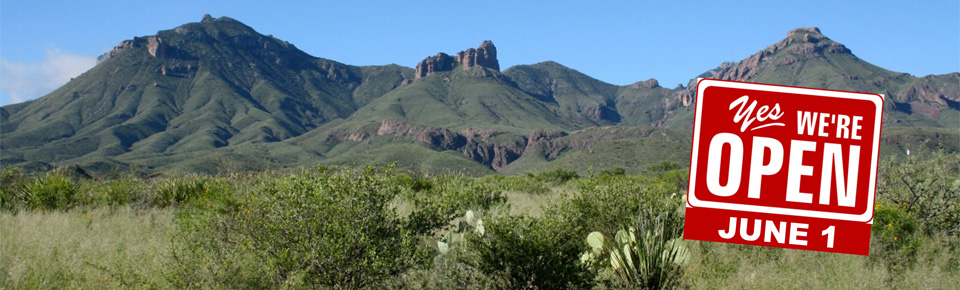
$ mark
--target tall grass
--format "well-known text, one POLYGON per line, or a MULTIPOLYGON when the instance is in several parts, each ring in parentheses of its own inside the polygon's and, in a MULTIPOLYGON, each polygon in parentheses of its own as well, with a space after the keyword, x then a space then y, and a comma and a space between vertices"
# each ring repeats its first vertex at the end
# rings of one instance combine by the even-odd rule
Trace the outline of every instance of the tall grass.
POLYGON ((924 243, 917 256, 918 263, 900 273, 889 271, 890 263, 897 263, 897 260, 880 260, 873 257, 883 253, 870 253, 874 256, 862 256, 773 248, 696 241, 688 243, 693 256, 685 274, 686 283, 693 289, 955 289, 960 283, 960 270, 957 259, 960 255, 960 241, 955 237, 937 236, 924 243))
POLYGON ((91 210, 49 211, 33 211, 14 214, 7 212, 0 213, 0 289, 97 289, 140 286, 161 286, 166 284, 164 274, 169 255, 170 238, 174 228, 173 209, 136 210, 129 207, 104 207, 91 210))

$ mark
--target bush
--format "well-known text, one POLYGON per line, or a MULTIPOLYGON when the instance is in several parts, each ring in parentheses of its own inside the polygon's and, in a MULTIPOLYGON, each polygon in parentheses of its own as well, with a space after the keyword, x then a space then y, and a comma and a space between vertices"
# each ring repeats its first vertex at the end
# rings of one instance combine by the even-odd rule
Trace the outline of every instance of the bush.
MULTIPOLYGON (((204 196, 218 195, 220 191, 224 191, 226 185, 212 178, 196 176, 188 176, 163 179, 155 184, 152 191, 145 202, 152 206, 163 207, 176 205, 191 201, 204 196)), ((110 190, 118 190, 113 194, 121 195, 124 188, 119 187, 110 190)))
POLYGON ((579 194, 571 197, 561 203, 547 208, 546 214, 563 220, 574 227, 582 237, 593 231, 598 231, 606 234, 610 234, 634 222, 643 208, 650 208, 657 211, 675 210, 682 201, 682 197, 677 186, 659 179, 630 176, 601 176, 593 179, 581 179, 578 185, 579 194))
POLYGON ((79 184, 74 180, 63 173, 58 171, 51 171, 27 183, 24 187, 26 202, 30 208, 47 210, 56 209, 65 210, 77 204, 79 199, 79 184))
POLYGON ((564 183, 570 180, 577 179, 580 177, 575 170, 566 170, 561 168, 557 168, 552 170, 546 171, 535 175, 537 179, 556 185, 564 183))
POLYGON ((901 157, 892 156, 881 165, 878 181, 878 202, 884 202, 894 205, 898 209, 906 212, 918 220, 918 227, 924 234, 929 235, 937 233, 954 234, 960 234, 960 155, 952 154, 946 154, 943 150, 929 154, 921 151, 911 156, 901 157))
POLYGON ((4 167, 0 172, 0 210, 7 210, 14 211, 24 206, 26 201, 26 198, 24 194, 24 189, 27 183, 27 179, 23 175, 19 168, 11 167, 4 167))
POLYGON ((427 234, 434 230, 446 227, 448 223, 468 210, 486 210, 506 202, 506 198, 502 194, 502 188, 493 183, 473 178, 457 177, 446 177, 437 181, 427 190, 419 192, 413 191, 405 194, 405 199, 411 202, 414 208, 409 218, 410 229, 416 234, 427 234))
POLYGON ((494 219, 486 226, 484 234, 467 235, 466 256, 465 261, 496 281, 503 289, 588 289, 592 284, 594 274, 577 259, 584 248, 579 237, 562 221, 551 219, 540 219, 521 216, 508 216, 494 219))
POLYGON ((551 191, 552 186, 546 182, 532 174, 528 174, 524 175, 514 176, 492 175, 481 178, 481 180, 487 183, 498 187, 503 190, 533 194, 545 194, 551 191))
POLYGON ((121 206, 132 202, 141 201, 145 198, 144 191, 143 181, 129 176, 122 176, 115 179, 104 181, 100 181, 92 184, 86 189, 89 193, 89 203, 93 204, 115 206, 121 206))
POLYGON ((662 161, 654 164, 648 165, 646 168, 647 171, 652 173, 663 172, 678 170, 682 169, 680 165, 676 162, 671 160, 665 160, 667 161, 662 161))
POLYGON ((404 274, 388 280, 382 285, 382 289, 434 289, 438 290, 455 289, 509 289, 506 285, 500 284, 485 275, 474 267, 462 262, 460 255, 464 252, 459 249, 452 249, 448 253, 436 256, 429 267, 415 268, 404 274))
POLYGON ((601 171, 600 175, 603 176, 611 176, 622 175, 626 175, 626 170, 622 167, 617 167, 607 170, 601 171))
POLYGON ((261 287, 328 287, 350 289, 374 287, 384 279, 398 274, 427 260, 427 252, 418 246, 420 241, 411 231, 408 223, 397 215, 389 204, 402 189, 390 175, 373 168, 357 171, 308 171, 298 175, 267 179, 260 185, 234 199, 227 198, 199 200, 199 206, 186 210, 179 221, 192 237, 184 241, 177 252, 180 258, 175 283, 179 287, 191 288, 213 285, 230 288, 261 287))

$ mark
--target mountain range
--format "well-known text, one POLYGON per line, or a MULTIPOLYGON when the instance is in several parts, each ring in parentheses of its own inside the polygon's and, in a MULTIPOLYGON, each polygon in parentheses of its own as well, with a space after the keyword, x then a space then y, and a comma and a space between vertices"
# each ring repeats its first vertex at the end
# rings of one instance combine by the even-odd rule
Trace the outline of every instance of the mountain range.
POLYGON ((654 78, 624 86, 609 84, 552 61, 500 69, 496 47, 490 40, 455 54, 440 53, 427 57, 413 68, 397 65, 355 66, 309 55, 288 42, 262 34, 232 18, 204 16, 202 21, 123 41, 99 59, 99 64, 51 93, 36 100, 0 107, 0 165, 37 169, 71 165, 95 172, 143 171, 148 172, 218 172, 316 165, 353 165, 397 162, 400 166, 431 172, 455 172, 474 175, 493 173, 515 174, 559 167, 580 170, 622 167, 632 172, 661 161, 688 162, 696 77, 885 94, 882 154, 897 154, 913 146, 939 147, 954 152, 960 150, 960 72, 920 77, 885 70, 858 58, 843 45, 828 38, 817 28, 798 28, 787 33, 787 37, 741 61, 721 64, 716 68, 692 77, 689 85, 664 89, 654 78))

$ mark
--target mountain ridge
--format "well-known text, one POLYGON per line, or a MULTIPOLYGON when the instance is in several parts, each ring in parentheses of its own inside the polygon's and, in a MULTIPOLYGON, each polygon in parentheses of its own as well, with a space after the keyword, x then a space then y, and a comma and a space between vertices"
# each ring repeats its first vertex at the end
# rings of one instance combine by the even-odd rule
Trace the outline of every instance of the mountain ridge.
MULTIPOLYGON (((613 144, 656 144, 674 152, 690 146, 676 134, 691 127, 695 77, 687 87, 663 88, 654 78, 623 86, 606 83, 553 61, 511 66, 501 72, 495 45, 489 40, 453 55, 440 52, 421 61, 413 68, 398 65, 354 66, 309 55, 288 42, 264 35, 229 17, 214 18, 207 15, 201 21, 121 42, 92 69, 38 100, 0 107, 0 165, 43 168, 55 165, 78 164, 98 170, 138 168, 150 171, 184 170, 210 172, 218 170, 209 164, 236 159, 244 170, 322 164, 360 164, 391 155, 406 161, 408 167, 462 169, 477 173, 506 172, 549 166, 553 161, 576 164, 563 156, 591 156, 593 146, 616 148, 613 144)), ((699 77, 887 94, 884 127, 922 127, 924 132, 947 132, 960 126, 960 73, 920 77, 892 72, 860 60, 847 47, 824 36, 818 28, 799 28, 788 32, 787 37, 739 62, 725 63, 699 77)), ((685 153, 669 157, 681 162, 685 153)), ((958 137, 944 134, 949 143, 958 137)))

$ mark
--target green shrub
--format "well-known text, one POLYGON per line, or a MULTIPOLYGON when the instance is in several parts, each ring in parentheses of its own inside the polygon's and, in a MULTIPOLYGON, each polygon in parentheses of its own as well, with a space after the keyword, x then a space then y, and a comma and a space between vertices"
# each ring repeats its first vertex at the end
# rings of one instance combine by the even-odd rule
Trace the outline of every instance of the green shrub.
POLYGON ((86 189, 90 195, 89 199, 89 203, 99 205, 105 205, 114 206, 125 205, 132 202, 141 201, 145 198, 143 181, 129 176, 122 176, 115 179, 104 181, 99 181, 89 185, 86 189))
POLYGON ((676 185, 664 181, 660 179, 631 176, 600 176, 592 179, 581 179, 578 185, 579 194, 573 196, 556 205, 549 206, 546 210, 547 215, 556 217, 575 227, 579 234, 585 236, 588 232, 599 231, 609 235, 634 222, 644 207, 657 211, 675 210, 682 201, 682 195, 676 185))
POLYGON ((418 192, 410 192, 405 195, 405 199, 411 202, 414 208, 408 219, 412 231, 417 234, 427 234, 434 230, 448 226, 448 223, 468 210, 486 210, 505 203, 506 199, 502 194, 502 189, 494 183, 484 181, 476 178, 456 177, 448 176, 437 180, 429 190, 418 192))
POLYGON ((624 175, 626 174, 626 170, 622 167, 617 167, 607 170, 601 171, 600 175, 603 176, 609 176, 624 175))
POLYGON ((575 170, 566 170, 561 168, 557 168, 552 170, 546 171, 535 175, 537 179, 556 185, 564 183, 570 180, 577 179, 580 177, 575 170))
POLYGON ((490 220, 483 234, 466 235, 467 240, 465 261, 488 276, 504 289, 588 289, 592 284, 594 275, 583 263, 579 262, 579 255, 585 247, 580 243, 581 239, 571 229, 569 225, 554 219, 542 219, 523 216, 507 216, 490 220))
POLYGON ((485 275, 474 267, 462 261, 463 248, 456 248, 445 254, 436 256, 429 266, 415 268, 402 275, 395 277, 384 282, 381 289, 429 289, 433 290, 460 289, 511 289, 485 275))
POLYGON ((960 234, 960 155, 946 153, 941 150, 933 153, 927 153, 919 150, 914 155, 902 157, 891 156, 880 168, 877 189, 878 201, 882 201, 897 205, 899 209, 908 213, 917 219, 919 229, 927 235, 938 233, 955 234, 960 234))
POLYGON ((27 179, 18 167, 4 167, 0 172, 0 210, 7 210, 14 211, 25 206, 26 201, 26 197, 24 193, 24 189, 27 183, 27 179))
POLYGON ((664 172, 682 169, 680 165, 676 162, 672 160, 666 160, 653 164, 646 166, 646 171, 654 173, 659 172, 664 172))
POLYGON ((525 174, 527 175, 512 176, 492 175, 482 178, 483 181, 501 188, 507 191, 519 192, 533 194, 545 194, 550 192, 553 186, 531 174, 525 174))
POLYGON ((178 287, 192 288, 207 285, 230 288, 286 287, 303 288, 329 287, 347 289, 374 287, 380 282, 427 261, 427 251, 419 246, 420 239, 412 232, 406 220, 400 218, 389 204, 402 190, 391 174, 374 168, 359 170, 328 170, 307 171, 296 175, 267 179, 247 192, 238 192, 238 198, 202 199, 184 212, 179 222, 193 238, 185 240, 176 252, 181 256, 175 281, 178 287))
POLYGON ((402 186, 406 187, 414 192, 419 192, 429 190, 434 187, 434 183, 427 177, 398 173, 397 178, 402 186))
POLYGON ((78 203, 80 195, 79 184, 74 179, 59 171, 54 170, 46 173, 39 177, 27 183, 24 188, 26 202, 29 207, 35 209, 49 210, 56 209, 63 210, 71 208, 78 203))
POLYGON ((920 229, 920 223, 916 217, 909 211, 903 210, 903 206, 899 204, 895 204, 882 200, 876 203, 874 213, 874 219, 872 229, 873 236, 878 239, 873 243, 886 248, 883 250, 907 251, 911 251, 917 248, 923 235, 920 229))
MULTIPOLYGON (((184 177, 177 177, 164 179, 155 184, 151 192, 145 201, 148 205, 160 207, 164 207, 176 205, 191 201, 204 196, 216 195, 221 191, 225 191, 225 185, 211 178, 195 176, 188 176, 184 177)), ((115 189, 121 191, 125 189, 119 188, 115 189)), ((122 194, 122 192, 118 192, 115 194, 122 194)))

